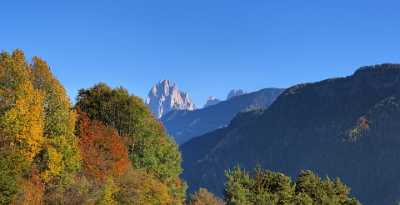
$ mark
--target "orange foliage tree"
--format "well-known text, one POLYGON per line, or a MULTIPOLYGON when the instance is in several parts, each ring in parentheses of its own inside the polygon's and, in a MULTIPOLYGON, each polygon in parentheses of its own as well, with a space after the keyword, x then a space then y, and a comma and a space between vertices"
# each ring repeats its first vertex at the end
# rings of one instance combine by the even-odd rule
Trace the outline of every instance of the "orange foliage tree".
POLYGON ((130 164, 128 157, 128 153, 122 139, 118 134, 116 130, 101 123, 95 120, 91 121, 86 114, 86 113, 78 111, 79 115, 79 132, 80 140, 79 144, 83 162, 84 171, 87 176, 103 182, 107 179, 108 176, 120 176, 124 174, 130 164))
POLYGON ((19 191, 14 198, 11 204, 14 205, 23 205, 27 204, 34 205, 40 205, 44 204, 43 196, 44 194, 44 184, 40 178, 39 172, 36 168, 32 168, 29 174, 29 178, 25 179, 21 179, 20 185, 20 189, 19 191))

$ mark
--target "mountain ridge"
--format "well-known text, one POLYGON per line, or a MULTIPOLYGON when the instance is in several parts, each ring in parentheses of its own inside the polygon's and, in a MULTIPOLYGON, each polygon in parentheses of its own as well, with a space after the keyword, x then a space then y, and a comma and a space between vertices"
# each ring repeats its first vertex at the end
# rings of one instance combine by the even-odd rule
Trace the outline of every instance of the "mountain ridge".
POLYGON ((254 109, 265 108, 269 106, 283 90, 279 88, 266 88, 253 92, 237 96, 225 101, 222 101, 214 105, 209 106, 202 109, 198 109, 193 111, 179 110, 172 111, 168 113, 161 118, 162 123, 163 123, 170 135, 174 137, 178 144, 180 144, 194 137, 204 134, 208 132, 228 125, 230 121, 236 114, 247 109, 254 109))
POLYGON ((350 76, 297 85, 286 89, 268 109, 255 114, 251 112, 236 116, 229 126, 193 139, 181 146, 184 170, 183 177, 189 184, 191 189, 198 187, 205 187, 221 195, 224 176, 223 170, 229 169, 238 164, 249 169, 258 164, 272 170, 287 173, 293 177, 297 171, 304 169, 312 169, 321 175, 338 176, 353 188, 353 192, 363 203, 375 205, 382 204, 392 204, 399 199, 400 191, 400 176, 399 172, 400 152, 397 148, 400 144, 400 121, 400 64, 383 64, 373 66, 363 67, 357 70, 350 76))

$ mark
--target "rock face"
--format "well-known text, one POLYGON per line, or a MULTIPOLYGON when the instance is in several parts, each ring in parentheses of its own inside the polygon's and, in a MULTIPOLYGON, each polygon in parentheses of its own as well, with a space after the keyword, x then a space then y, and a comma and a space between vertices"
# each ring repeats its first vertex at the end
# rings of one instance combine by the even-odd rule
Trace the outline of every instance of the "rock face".
POLYGON ((221 102, 220 100, 212 96, 211 96, 209 97, 208 98, 206 104, 205 103, 204 108, 214 105, 219 104, 217 103, 221 102))
POLYGON ((374 205, 389 205, 396 204, 400 198, 400 64, 384 64, 375 66, 361 68, 349 77, 330 79, 315 83, 310 83, 294 86, 285 90, 269 108, 263 111, 252 111, 239 114, 231 122, 229 126, 192 139, 181 146, 184 173, 183 177, 189 186, 189 193, 200 187, 206 187, 211 191, 222 195, 224 180, 224 171, 239 164, 242 168, 251 169, 258 164, 265 168, 289 174, 293 177, 301 170, 313 170, 321 176, 339 177, 352 188, 352 192, 363 204, 374 205))
POLYGON ((228 100, 234 97, 242 95, 246 93, 244 90, 240 89, 233 89, 228 93, 227 97, 227 101, 228 100))
POLYGON ((157 118, 160 118, 167 113, 172 110, 193 110, 196 108, 194 103, 192 101, 189 96, 187 92, 181 92, 176 85, 176 84, 168 80, 162 80, 157 84, 152 87, 145 102, 146 104, 157 118))
POLYGON ((242 111, 253 109, 265 109, 282 93, 284 89, 276 88, 268 88, 235 97, 225 101, 219 102, 218 104, 193 111, 181 110, 172 111, 162 117, 161 119, 169 134, 174 137, 178 144, 182 144, 190 139, 201 135, 219 128, 227 126, 234 117, 237 114, 242 111))

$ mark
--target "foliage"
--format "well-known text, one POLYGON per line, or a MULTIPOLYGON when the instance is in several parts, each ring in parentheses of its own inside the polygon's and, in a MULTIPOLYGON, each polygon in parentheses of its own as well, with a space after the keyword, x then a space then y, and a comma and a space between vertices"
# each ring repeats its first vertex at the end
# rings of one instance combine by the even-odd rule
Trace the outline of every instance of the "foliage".
POLYGON ((184 198, 186 187, 178 177, 181 172, 181 157, 177 146, 170 137, 166 135, 165 131, 161 123, 154 118, 151 113, 139 97, 131 96, 125 88, 117 88, 113 89, 102 83, 88 89, 83 89, 79 91, 76 107, 87 114, 90 119, 99 121, 108 126, 115 128, 120 136, 126 138, 126 146, 128 150, 129 157, 135 169, 143 169, 168 186, 170 194, 178 201, 182 202, 184 198))
POLYGON ((13 160, 10 159, 10 157, 2 153, 1 155, 0 162, 0 204, 9 204, 13 198, 14 196, 18 191, 18 187, 17 183, 16 178, 18 171, 14 165, 13 160))
POLYGON ((224 203, 221 199, 217 198, 214 194, 210 193, 207 189, 203 188, 200 188, 197 192, 192 195, 191 196, 189 200, 188 205, 223 205, 224 203))
POLYGON ((11 54, 4 52, 0 53, 0 204, 140 204, 182 204, 185 196, 186 185, 179 179, 181 158, 176 144, 166 135, 162 126, 150 113, 147 108, 139 98, 132 96, 123 88, 112 89, 100 83, 90 90, 82 90, 78 98, 78 114, 73 108, 63 86, 53 75, 47 63, 38 57, 34 57, 31 63, 27 63, 24 54, 21 50, 16 50, 11 54), (79 121, 76 125, 76 117, 79 121))
POLYGON ((40 178, 40 176, 38 172, 35 168, 33 168, 30 173, 29 177, 25 179, 21 179, 22 181, 20 184, 20 188, 17 193, 13 200, 12 204, 19 205, 23 205, 27 204, 34 205, 39 205, 44 204, 43 196, 44 194, 44 184, 40 178))
MULTIPOLYGON (((79 170, 80 166, 80 156, 76 138, 74 134, 76 116, 73 110, 69 99, 64 88, 58 80, 53 76, 47 63, 38 57, 33 57, 31 66, 32 80, 33 85, 44 93, 44 112, 45 116, 44 121, 45 121, 44 134, 47 144, 46 148, 49 148, 48 153, 54 156, 59 156, 60 158, 54 158, 58 160, 59 168, 57 172, 50 170, 46 173, 52 173, 53 175, 47 177, 59 177, 62 179, 68 177, 68 174, 79 170)), ((55 164, 55 162, 48 161, 48 165, 55 164)), ((51 160, 52 158, 47 158, 51 160)))
POLYGON ((68 180, 80 168, 80 156, 74 133, 75 121, 75 116, 68 98, 62 86, 52 75, 49 68, 45 62, 36 57, 32 61, 32 65, 26 62, 24 54, 21 50, 15 50, 11 55, 6 52, 0 53, 0 153, 1 157, 0 164, 1 169, 0 188, 1 204, 7 204, 12 202, 16 204, 26 204, 25 202, 41 204, 43 199, 34 197, 47 193, 48 187, 55 183, 59 186, 65 186, 68 180))
POLYGON ((110 176, 107 180, 105 185, 104 185, 100 199, 98 200, 96 204, 99 205, 116 205, 118 204, 116 200, 115 199, 115 194, 118 190, 118 186, 116 185, 111 177, 110 176))
POLYGON ((167 186, 159 181, 153 176, 149 174, 144 171, 139 170, 129 169, 124 175, 117 179, 117 183, 119 184, 119 190, 116 194, 116 198, 120 204, 130 204, 134 205, 149 204, 165 205, 174 204, 178 204, 180 203, 173 203, 175 199, 171 195, 167 186))
POLYGON ((139 97, 131 96, 125 89, 121 88, 112 89, 104 84, 98 84, 91 88, 80 90, 77 101, 77 107, 88 114, 89 118, 98 120, 108 125, 117 129, 118 133, 122 136, 128 136, 130 141, 129 152, 129 156, 133 161, 135 168, 144 168, 156 174, 162 180, 177 176, 181 172, 180 163, 180 155, 176 145, 172 141, 165 133, 161 124, 153 117, 148 109, 139 97))
POLYGON ((350 189, 338 179, 332 181, 330 178, 322 179, 310 171, 302 171, 297 178, 296 182, 292 182, 290 178, 281 173, 264 170, 260 168, 256 168, 254 172, 250 174, 236 166, 233 170, 226 172, 227 180, 225 187, 225 200, 228 205, 242 205, 246 204, 269 205, 326 205, 359 205, 360 203, 354 198, 350 197, 350 189))
POLYGON ((21 178, 23 173, 28 172, 33 160, 40 151, 44 142, 43 131, 44 124, 43 101, 43 96, 42 92, 34 88, 31 82, 30 71, 22 51, 16 49, 11 56, 5 52, 0 55, 0 92, 1 96, 0 101, 1 106, 0 110, 0 152, 2 160, 0 166, 2 169, 0 179, 1 202, 5 204, 9 203, 20 187, 24 185, 25 179, 21 178))
POLYGON ((90 121, 85 113, 80 113, 79 127, 80 139, 79 144, 83 161, 84 172, 88 177, 92 177, 103 182, 108 176, 119 176, 124 174, 130 164, 127 151, 121 137, 117 133, 113 128, 107 127, 97 121, 90 121))

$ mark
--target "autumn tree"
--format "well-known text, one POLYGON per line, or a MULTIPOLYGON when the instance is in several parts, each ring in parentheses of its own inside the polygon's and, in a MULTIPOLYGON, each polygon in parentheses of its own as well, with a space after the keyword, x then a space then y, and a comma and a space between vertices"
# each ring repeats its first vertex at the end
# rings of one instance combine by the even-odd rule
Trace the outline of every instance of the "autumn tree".
POLYGON ((76 107, 87 113, 91 120, 97 120, 116 129, 120 136, 127 136, 127 146, 130 159, 135 169, 143 169, 154 176, 163 183, 167 184, 170 190, 170 194, 178 198, 177 200, 182 202, 185 194, 185 185, 180 181, 179 176, 181 172, 181 157, 176 143, 168 136, 167 136, 163 127, 159 121, 153 117, 151 113, 141 99, 135 96, 130 95, 126 89, 122 88, 117 88, 113 89, 102 83, 88 89, 83 89, 79 91, 76 107))
MULTIPOLYGON (((80 170, 80 156, 74 133, 75 121, 75 115, 72 110, 72 106, 62 86, 51 73, 47 64, 37 57, 33 58, 31 65, 27 63, 24 54, 21 50, 15 50, 11 55, 6 52, 0 53, 0 167, 2 168, 0 180, 0 200, 2 204, 8 204, 12 200, 16 203, 15 197, 24 198, 33 204, 32 191, 36 192, 37 197, 40 192, 36 185, 44 183, 43 189, 44 195, 50 194, 51 187, 55 187, 59 190, 65 190, 76 172, 80 170)), ((46 201, 44 196, 42 200, 46 201)))
POLYGON ((13 196, 17 192, 17 188, 21 183, 17 184, 17 180, 23 172, 29 169, 35 157, 40 151, 44 140, 43 135, 44 121, 43 100, 43 96, 42 92, 34 88, 31 82, 30 71, 26 62, 22 51, 16 50, 11 55, 5 52, 0 54, 0 92, 1 96, 0 101, 1 106, 0 111, 0 152, 2 160, 0 161, 2 169, 0 179, 0 197, 2 203, 9 203, 13 196))
POLYGON ((7 53, 3 53, 1 57, 0 69, 2 70, 0 78, 0 93, 4 94, 1 99, 3 104, 2 115, 0 119, 2 148, 12 150, 16 153, 16 152, 28 162, 31 162, 40 149, 43 139, 44 116, 43 109, 43 96, 41 92, 34 88, 30 80, 30 74, 26 64, 24 55, 22 51, 16 50, 10 57, 7 53))
POLYGON ((115 194, 116 200, 121 204, 128 204, 137 205, 148 204, 167 205, 180 204, 180 201, 175 201, 174 197, 170 193, 168 186, 160 181, 152 175, 143 170, 129 169, 125 174, 115 180, 119 186, 119 190, 115 194))
POLYGON ((118 190, 119 190, 118 186, 114 183, 114 181, 112 177, 108 177, 110 178, 107 178, 106 182, 103 187, 100 198, 97 200, 96 204, 99 205, 117 205, 118 203, 115 198, 115 195, 118 190))
POLYGON ((197 192, 191 195, 188 203, 186 204, 191 205, 224 205, 224 203, 221 199, 217 197, 212 193, 210 193, 207 189, 203 188, 200 188, 197 192))
POLYGON ((17 193, 12 202, 13 205, 23 205, 27 204, 34 205, 40 205, 44 204, 44 186, 45 186, 40 177, 39 171, 34 168, 28 173, 30 174, 27 177, 22 179, 20 188, 17 193))
POLYGON ((32 74, 32 82, 35 88, 41 91, 44 95, 44 113, 45 117, 44 124, 44 136, 46 139, 46 144, 43 151, 44 157, 42 163, 46 163, 45 168, 43 175, 48 182, 53 177, 64 179, 71 173, 78 171, 80 167, 80 156, 76 138, 74 134, 76 116, 72 108, 72 106, 64 88, 58 80, 53 76, 47 63, 38 57, 34 57, 30 66, 32 74))
POLYGON ((121 138, 118 134, 115 129, 106 126, 100 122, 96 121, 92 121, 87 117, 86 113, 79 113, 79 132, 80 140, 79 145, 82 155, 84 172, 87 176, 100 181, 104 181, 109 177, 123 175, 130 165, 126 148, 121 138))

